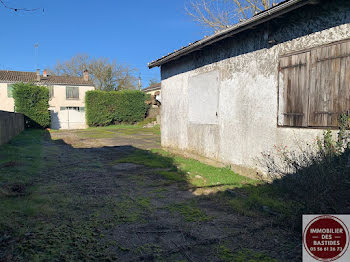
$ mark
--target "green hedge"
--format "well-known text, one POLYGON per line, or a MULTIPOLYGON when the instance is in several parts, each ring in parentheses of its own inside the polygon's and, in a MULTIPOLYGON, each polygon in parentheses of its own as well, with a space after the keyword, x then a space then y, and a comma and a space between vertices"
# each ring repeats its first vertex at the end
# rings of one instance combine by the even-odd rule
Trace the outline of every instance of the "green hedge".
POLYGON ((134 90, 125 90, 123 91, 113 91, 109 92, 103 91, 88 91, 85 98, 86 110, 86 118, 89 126, 104 126, 121 123, 135 123, 144 119, 149 107, 145 102, 149 96, 143 92, 134 90))
POLYGON ((45 128, 50 126, 50 114, 48 109, 49 107, 49 91, 47 87, 41 86, 37 86, 32 84, 24 83, 15 83, 13 89, 13 97, 15 101, 15 108, 16 112, 24 114, 26 122, 26 127, 45 128))

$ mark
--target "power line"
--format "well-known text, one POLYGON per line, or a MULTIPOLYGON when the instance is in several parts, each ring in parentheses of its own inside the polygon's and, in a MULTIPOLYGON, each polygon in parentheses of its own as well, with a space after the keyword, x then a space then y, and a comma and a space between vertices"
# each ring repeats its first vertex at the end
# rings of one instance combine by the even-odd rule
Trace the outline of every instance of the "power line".
POLYGON ((0 0, 0 2, 5 8, 15 11, 15 12, 20 11, 25 11, 30 12, 37 11, 42 9, 43 13, 44 12, 44 8, 35 8, 31 9, 25 8, 16 8, 8 6, 7 5, 3 0, 0 0))

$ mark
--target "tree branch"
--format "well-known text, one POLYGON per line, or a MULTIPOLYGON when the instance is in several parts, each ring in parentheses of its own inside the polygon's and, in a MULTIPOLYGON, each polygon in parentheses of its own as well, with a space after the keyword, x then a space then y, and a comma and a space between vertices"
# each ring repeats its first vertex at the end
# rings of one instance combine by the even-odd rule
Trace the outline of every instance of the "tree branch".
POLYGON ((265 10, 282 1, 283 0, 188 0, 189 7, 185 7, 186 12, 194 21, 199 23, 203 26, 208 27, 214 31, 221 30, 227 27, 235 24, 239 22, 239 19, 248 19, 257 13, 265 10))

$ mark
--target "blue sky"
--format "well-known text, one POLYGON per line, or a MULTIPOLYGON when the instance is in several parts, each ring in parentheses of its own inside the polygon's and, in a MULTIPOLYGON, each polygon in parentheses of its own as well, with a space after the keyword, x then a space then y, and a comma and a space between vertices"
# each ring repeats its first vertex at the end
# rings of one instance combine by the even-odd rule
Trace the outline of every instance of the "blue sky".
POLYGON ((0 70, 35 71, 35 57, 34 44, 39 42, 38 67, 42 69, 52 66, 59 60, 63 61, 78 53, 84 53, 98 57, 107 57, 137 68, 143 77, 143 87, 147 86, 148 82, 151 78, 160 78, 158 69, 148 70, 147 63, 187 44, 201 38, 204 34, 204 30, 191 20, 186 14, 184 8, 186 0, 67 0, 33 0, 29 1, 23 0, 3 0, 8 6, 32 8, 41 7, 46 11, 26 12, 13 12, 0 5, 1 38, 0 45, 0 70))

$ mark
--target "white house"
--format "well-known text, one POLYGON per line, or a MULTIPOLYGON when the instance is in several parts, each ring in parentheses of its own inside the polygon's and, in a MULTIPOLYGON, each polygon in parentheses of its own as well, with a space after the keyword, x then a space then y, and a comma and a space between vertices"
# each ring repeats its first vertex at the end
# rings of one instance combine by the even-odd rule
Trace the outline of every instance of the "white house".
POLYGON ((161 125, 161 134, 162 146, 190 152, 214 159, 224 163, 252 168, 260 168, 258 159, 267 151, 273 151, 275 145, 296 149, 301 145, 311 143, 328 128, 337 129, 339 114, 350 110, 350 1, 338 0, 288 0, 237 24, 191 44, 150 63, 149 67, 161 67, 162 90, 161 125))
POLYGON ((87 127, 85 117, 85 94, 87 91, 95 89, 93 82, 89 78, 88 70, 83 73, 83 77, 59 76, 48 75, 46 69, 41 76, 39 69, 37 72, 26 72, 16 71, 0 70, 0 110, 13 112, 15 111, 14 100, 12 96, 12 88, 13 84, 18 82, 31 83, 43 86, 47 86, 50 92, 49 109, 51 113, 51 129, 82 129, 87 127))

